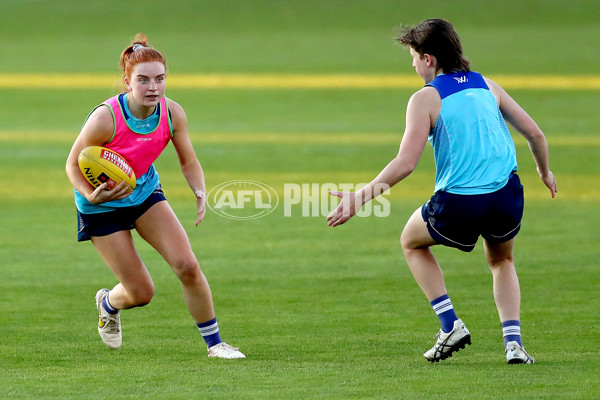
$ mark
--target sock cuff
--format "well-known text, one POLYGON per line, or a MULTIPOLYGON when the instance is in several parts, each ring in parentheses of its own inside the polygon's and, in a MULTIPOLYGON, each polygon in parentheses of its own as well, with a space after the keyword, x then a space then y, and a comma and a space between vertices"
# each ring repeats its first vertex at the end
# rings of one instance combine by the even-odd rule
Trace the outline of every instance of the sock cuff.
POLYGON ((204 340, 209 348, 222 342, 221 341, 217 320, 218 319, 214 318, 212 320, 201 323, 197 323, 197 326, 204 340))
POLYGON ((431 304, 437 316, 448 311, 453 310, 453 306, 451 301, 448 295, 446 294, 432 301, 431 304))
POLYGON ((447 294, 445 294, 435 299, 430 302, 431 305, 434 306, 439 303, 445 300, 449 300, 449 295, 447 294))
POLYGON ((116 308, 111 305, 109 299, 109 294, 108 294, 103 298, 102 303, 102 305, 107 312, 111 314, 115 314, 119 312, 119 309, 116 308))
POLYGON ((212 320, 201 323, 197 323, 197 326, 203 336, 209 336, 219 332, 217 320, 218 319, 214 318, 212 320))
POLYGON ((503 337, 516 336, 521 336, 521 332, 520 325, 519 321, 515 320, 511 320, 513 321, 506 321, 502 323, 502 325, 503 337))
POLYGON ((512 326, 520 327, 520 321, 518 320, 509 320, 502 322, 502 328, 512 326))

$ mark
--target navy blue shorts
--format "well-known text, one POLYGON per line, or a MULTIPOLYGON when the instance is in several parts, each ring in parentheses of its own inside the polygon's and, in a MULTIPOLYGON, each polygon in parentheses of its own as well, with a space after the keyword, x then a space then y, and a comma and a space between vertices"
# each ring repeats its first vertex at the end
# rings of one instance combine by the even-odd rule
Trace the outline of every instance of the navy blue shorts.
POLYGON ((517 174, 512 174, 507 183, 503 188, 495 192, 477 195, 461 195, 444 192, 437 192, 421 209, 423 218, 432 237, 437 243, 469 252, 473 250, 480 235, 491 244, 497 244, 505 242, 515 237, 520 229, 524 204, 523 187, 517 174))
POLYGON ((90 240, 92 236, 105 236, 119 231, 135 229, 135 221, 156 203, 167 199, 159 185, 146 200, 141 204, 137 206, 127 207, 113 211, 93 214, 83 214, 77 210, 78 224, 78 242, 90 240))

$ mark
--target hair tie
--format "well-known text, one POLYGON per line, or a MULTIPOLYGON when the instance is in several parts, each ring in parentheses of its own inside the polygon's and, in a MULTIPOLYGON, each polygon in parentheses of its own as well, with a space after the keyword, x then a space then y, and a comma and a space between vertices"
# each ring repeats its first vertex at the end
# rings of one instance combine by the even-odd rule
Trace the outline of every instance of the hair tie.
POLYGON ((137 43, 133 45, 132 51, 135 52, 137 50, 141 48, 145 48, 146 47, 138 43, 137 43))

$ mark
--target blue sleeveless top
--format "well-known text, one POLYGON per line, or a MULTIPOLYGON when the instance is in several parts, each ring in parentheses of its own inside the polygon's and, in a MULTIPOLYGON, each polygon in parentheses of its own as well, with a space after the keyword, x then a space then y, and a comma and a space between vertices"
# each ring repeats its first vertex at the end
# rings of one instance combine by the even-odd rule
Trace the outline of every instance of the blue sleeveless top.
POLYGON ((442 102, 440 114, 428 138, 434 150, 436 169, 435 192, 442 191, 458 194, 482 194, 497 191, 506 185, 511 174, 517 171, 516 151, 513 140, 495 99, 481 74, 463 71, 455 73, 438 75, 433 81, 426 85, 436 88, 440 95, 442 102))

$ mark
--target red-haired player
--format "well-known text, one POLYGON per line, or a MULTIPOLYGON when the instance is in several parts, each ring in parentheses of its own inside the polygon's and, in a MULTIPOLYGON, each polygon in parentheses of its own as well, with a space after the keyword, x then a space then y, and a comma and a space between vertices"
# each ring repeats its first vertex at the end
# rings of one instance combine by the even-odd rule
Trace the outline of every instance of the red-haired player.
POLYGON ((119 310, 143 306, 150 302, 155 290, 153 280, 135 248, 130 229, 136 229, 140 236, 157 250, 171 267, 181 282, 185 301, 190 312, 207 344, 209 357, 230 358, 245 358, 239 350, 221 341, 209 285, 192 250, 187 234, 166 200, 153 163, 171 140, 175 148, 182 172, 197 200, 197 226, 205 214, 206 200, 204 174, 189 138, 186 115, 180 105, 164 96, 167 77, 165 56, 148 45, 146 35, 138 34, 132 44, 122 52, 120 63, 127 91, 105 101, 90 113, 70 152, 65 170, 74 188, 79 225, 78 241, 91 240, 102 258, 120 282, 111 290, 102 288, 95 296, 99 315, 98 333, 109 348, 121 347, 122 337, 119 310), (124 156, 133 168, 137 178, 137 185, 132 194, 123 182, 110 191, 104 184, 94 190, 81 174, 77 162, 78 154, 83 148, 94 145, 107 147, 124 156))

